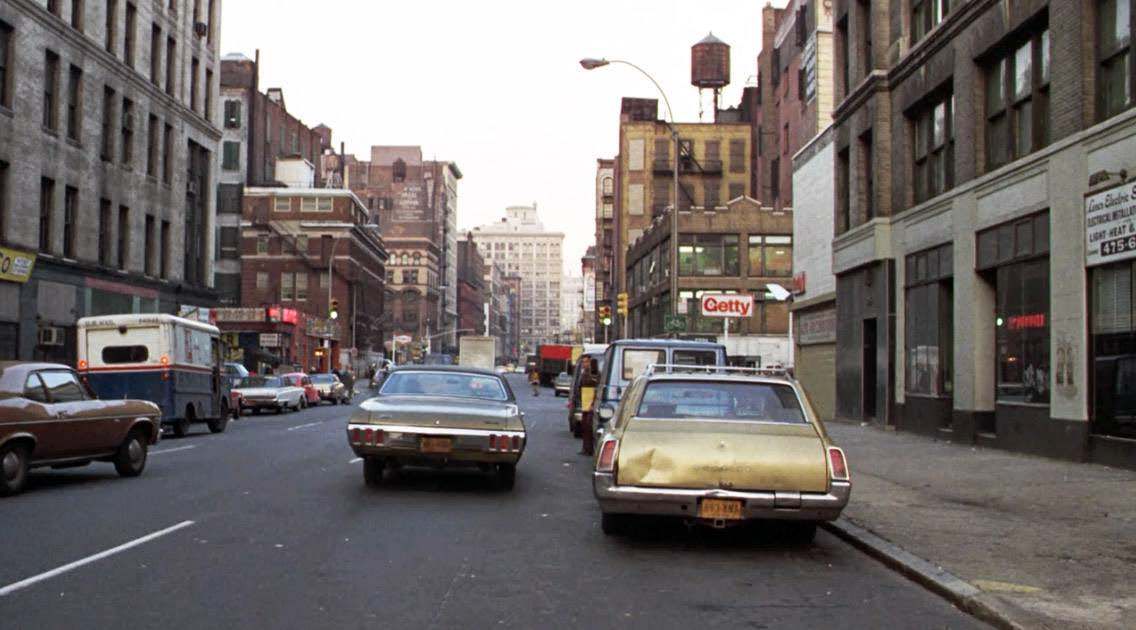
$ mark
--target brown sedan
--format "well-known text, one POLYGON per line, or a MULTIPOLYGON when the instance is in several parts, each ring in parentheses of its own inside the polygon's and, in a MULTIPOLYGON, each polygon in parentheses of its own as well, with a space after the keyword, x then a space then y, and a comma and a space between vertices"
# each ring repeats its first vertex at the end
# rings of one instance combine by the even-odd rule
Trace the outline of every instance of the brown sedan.
POLYGON ((149 446, 160 440, 160 410, 154 403, 135 400, 99 400, 73 370, 64 365, 41 363, 0 362, 0 496, 16 494, 25 487, 29 468, 40 467, 67 468, 87 465, 93 461, 111 462, 121 476, 131 477, 140 475, 145 468, 149 446))

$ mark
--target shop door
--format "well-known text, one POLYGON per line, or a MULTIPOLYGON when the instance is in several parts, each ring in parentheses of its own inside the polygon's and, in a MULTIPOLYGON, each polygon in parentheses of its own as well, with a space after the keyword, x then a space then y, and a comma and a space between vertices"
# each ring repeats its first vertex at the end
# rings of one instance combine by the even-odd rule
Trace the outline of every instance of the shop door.
POLYGON ((874 420, 877 415, 876 395, 877 387, 877 319, 864 320, 862 336, 862 413, 865 420, 874 420))

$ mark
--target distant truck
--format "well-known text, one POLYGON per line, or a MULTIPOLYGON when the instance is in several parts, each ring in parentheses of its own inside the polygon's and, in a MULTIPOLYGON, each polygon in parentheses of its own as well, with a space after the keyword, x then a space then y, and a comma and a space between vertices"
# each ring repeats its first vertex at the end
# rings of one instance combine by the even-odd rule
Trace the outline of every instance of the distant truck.
POLYGON ((542 385, 551 385, 558 375, 563 372, 572 373, 574 347, 570 345, 545 344, 538 347, 537 366, 542 385))
POLYGON ((496 338, 489 336, 464 336, 459 339, 459 365, 466 367, 473 367, 494 370, 496 361, 496 338))

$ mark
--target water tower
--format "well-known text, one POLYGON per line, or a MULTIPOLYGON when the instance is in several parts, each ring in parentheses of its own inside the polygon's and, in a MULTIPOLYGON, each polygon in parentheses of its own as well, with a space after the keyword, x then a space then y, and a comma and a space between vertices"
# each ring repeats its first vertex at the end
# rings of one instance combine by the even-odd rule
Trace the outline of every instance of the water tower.
POLYGON ((714 98, 714 111, 718 112, 720 92, 730 81, 730 46, 710 33, 707 37, 692 47, 692 61, 691 65, 692 79, 692 84, 699 89, 700 97, 700 120, 702 115, 701 107, 702 99, 702 92, 707 89, 712 90, 714 98))

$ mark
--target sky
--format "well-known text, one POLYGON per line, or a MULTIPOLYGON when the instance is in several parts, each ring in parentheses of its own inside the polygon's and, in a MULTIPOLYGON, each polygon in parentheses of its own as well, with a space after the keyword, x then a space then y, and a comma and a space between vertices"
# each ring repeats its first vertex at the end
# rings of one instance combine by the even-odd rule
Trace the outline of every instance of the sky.
MULTIPOLYGON (((678 121, 698 121, 699 93, 690 83, 690 47, 711 32, 731 45, 732 82, 723 93, 722 106, 738 104, 743 86, 753 83, 760 43, 760 11, 766 0, 434 0, 427 2, 380 0, 227 0, 222 4, 221 53, 261 54, 261 88, 283 87, 287 110, 311 127, 323 123, 332 128, 334 141, 365 160, 371 145, 421 145, 425 158, 457 162, 464 176, 458 187, 458 224, 464 229, 501 219, 507 206, 536 203, 546 228, 565 233, 565 271, 580 274, 579 259, 594 241, 595 159, 615 156, 621 97, 657 97, 651 82, 626 66, 615 65, 587 72, 577 64, 583 56, 630 60, 654 75, 668 95, 678 121)), ((705 116, 712 117, 708 97, 705 116)))

